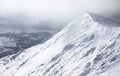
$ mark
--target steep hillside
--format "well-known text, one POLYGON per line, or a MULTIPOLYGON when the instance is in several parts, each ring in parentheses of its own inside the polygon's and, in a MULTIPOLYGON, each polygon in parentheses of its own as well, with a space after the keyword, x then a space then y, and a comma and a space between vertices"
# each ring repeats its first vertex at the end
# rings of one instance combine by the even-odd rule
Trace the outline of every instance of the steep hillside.
POLYGON ((10 62, 5 62, 5 58, 1 59, 0 64, 0 76, 114 76, 120 76, 119 70, 120 70, 119 65, 120 67, 120 29, 119 24, 111 20, 95 14, 91 13, 82 12, 79 17, 78 17, 74 20, 66 27, 56 35, 52 38, 43 44, 32 47, 26 50, 20 54, 14 59, 11 61, 7 60, 10 62))

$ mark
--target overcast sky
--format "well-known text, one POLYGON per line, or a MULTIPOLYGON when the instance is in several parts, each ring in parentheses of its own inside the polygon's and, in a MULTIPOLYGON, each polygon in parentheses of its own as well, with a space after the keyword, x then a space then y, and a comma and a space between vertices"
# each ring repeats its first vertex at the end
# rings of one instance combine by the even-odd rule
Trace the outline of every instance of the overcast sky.
MULTIPOLYGON (((108 12, 113 14, 115 13, 119 14, 119 8, 120 10, 119 3, 120 5, 120 0, 0 0, 0 16, 21 20, 22 22, 22 18, 27 20, 23 20, 23 22, 32 21, 34 22, 32 23, 37 22, 38 24, 39 20, 43 21, 47 21, 52 23, 54 24, 54 22, 59 24, 59 25, 56 24, 54 25, 51 26, 58 26, 65 25, 63 24, 68 22, 73 18, 78 15, 79 15, 79 14, 81 10, 85 10, 98 13, 106 15, 108 14, 108 12), (15 16, 17 17, 12 17, 15 16), (61 25, 60 24, 58 23, 61 23, 61 25), (22 17, 19 17, 20 16, 22 17)), ((31 25, 26 25, 29 26, 31 25)))

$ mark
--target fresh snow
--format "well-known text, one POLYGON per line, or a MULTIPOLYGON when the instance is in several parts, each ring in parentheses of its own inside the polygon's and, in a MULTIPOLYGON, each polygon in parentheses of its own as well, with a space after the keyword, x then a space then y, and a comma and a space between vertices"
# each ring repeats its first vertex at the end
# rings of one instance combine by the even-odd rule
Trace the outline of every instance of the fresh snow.
POLYGON ((119 24, 113 21, 98 15, 91 13, 86 12, 82 12, 79 17, 78 17, 74 20, 66 27, 57 34, 52 38, 43 44, 38 45, 25 50, 25 51, 20 54, 14 59, 7 62, 4 61, 7 57, 1 59, 0 62, 0 76, 114 76, 120 76, 120 65, 120 29, 119 24))

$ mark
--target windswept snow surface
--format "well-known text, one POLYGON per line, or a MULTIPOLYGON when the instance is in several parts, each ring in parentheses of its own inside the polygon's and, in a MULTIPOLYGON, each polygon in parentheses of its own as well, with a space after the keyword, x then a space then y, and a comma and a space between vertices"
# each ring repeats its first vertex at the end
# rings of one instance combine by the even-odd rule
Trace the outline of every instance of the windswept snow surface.
POLYGON ((98 15, 91 13, 82 12, 79 17, 78 17, 74 20, 66 27, 56 35, 52 38, 43 44, 32 47, 26 50, 20 54, 15 58, 12 60, 7 60, 10 62, 5 62, 5 58, 1 59, 0 62, 0 76, 120 76, 120 29, 119 24, 118 24, 113 21, 98 15))

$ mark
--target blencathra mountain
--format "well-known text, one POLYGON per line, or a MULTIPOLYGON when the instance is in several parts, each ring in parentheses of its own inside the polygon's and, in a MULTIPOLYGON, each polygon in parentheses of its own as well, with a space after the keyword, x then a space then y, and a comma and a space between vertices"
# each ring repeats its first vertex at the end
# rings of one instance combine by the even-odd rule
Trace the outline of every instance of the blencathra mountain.
POLYGON ((2 58, 0 61, 0 76, 120 76, 120 27, 118 23, 109 19, 93 13, 85 12, 81 12, 79 16, 75 19, 68 25, 57 34, 53 37, 44 43, 36 46, 34 46, 24 51, 15 58, 14 59, 7 62, 5 62, 6 57, 2 58))

